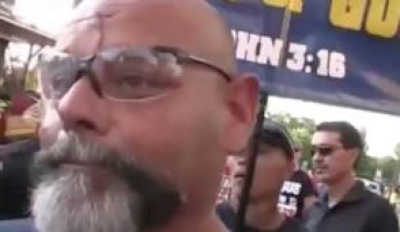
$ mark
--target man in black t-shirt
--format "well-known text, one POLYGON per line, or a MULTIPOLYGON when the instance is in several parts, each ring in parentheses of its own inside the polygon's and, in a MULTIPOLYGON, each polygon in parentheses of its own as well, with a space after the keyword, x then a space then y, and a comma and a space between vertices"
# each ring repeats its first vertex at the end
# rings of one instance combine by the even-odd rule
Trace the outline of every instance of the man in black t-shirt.
POLYGON ((311 179, 300 167, 300 163, 302 155, 302 149, 300 144, 297 144, 294 149, 294 162, 296 171, 292 175, 284 184, 281 193, 278 205, 281 211, 282 212, 289 216, 294 217, 301 219, 303 214, 317 201, 317 197, 316 191, 311 179))
MULTIPOLYGON (((246 221, 245 232, 303 232, 307 230, 294 218, 288 217, 279 211, 278 206, 280 191, 284 182, 291 174, 294 168, 293 161, 293 150, 291 140, 288 132, 282 126, 271 121, 267 121, 264 126, 261 134, 260 147, 256 163, 253 184, 250 192, 249 201, 245 221, 246 221)), ((242 157, 237 157, 237 163, 233 169, 234 181, 231 202, 222 203, 217 206, 217 212, 221 219, 225 224, 229 230, 233 231, 235 223, 239 196, 244 180, 246 169, 246 159, 248 152, 242 157)))

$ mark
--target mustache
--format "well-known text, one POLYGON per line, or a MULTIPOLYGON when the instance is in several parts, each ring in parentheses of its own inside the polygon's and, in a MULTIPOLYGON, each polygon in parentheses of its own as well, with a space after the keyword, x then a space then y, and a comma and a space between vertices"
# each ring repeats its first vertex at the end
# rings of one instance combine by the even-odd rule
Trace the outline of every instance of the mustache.
POLYGON ((91 167, 100 168, 108 171, 121 179, 129 188, 132 192, 140 197, 140 204, 134 203, 130 206, 132 212, 138 212, 138 216, 139 228, 146 229, 160 226, 166 223, 176 212, 182 204, 182 199, 181 195, 176 187, 165 179, 150 172, 141 167, 131 159, 136 156, 131 154, 127 155, 105 147, 97 143, 92 142, 74 133, 69 133, 48 149, 37 152, 31 170, 33 178, 33 182, 37 185, 43 182, 58 178, 62 176, 61 169, 63 165, 69 164, 83 165, 91 167))

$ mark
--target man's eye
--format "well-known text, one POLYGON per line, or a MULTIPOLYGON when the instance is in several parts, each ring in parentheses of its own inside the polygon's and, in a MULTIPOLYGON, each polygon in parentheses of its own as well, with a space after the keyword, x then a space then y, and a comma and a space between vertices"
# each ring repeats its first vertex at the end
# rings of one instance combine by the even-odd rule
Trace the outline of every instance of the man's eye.
POLYGON ((71 87, 74 83, 74 79, 63 75, 57 75, 59 76, 54 76, 51 81, 51 86, 53 93, 57 96, 55 97, 60 97, 66 93, 71 87))
POLYGON ((70 84, 71 81, 66 78, 66 77, 61 75, 57 75, 52 78, 52 83, 51 83, 53 88, 56 89, 62 89, 69 88, 70 84))
POLYGON ((125 89, 131 88, 131 89, 145 86, 146 84, 146 79, 143 75, 133 74, 125 74, 127 75, 120 76, 114 81, 117 83, 114 83, 120 87, 120 88, 125 89))
POLYGON ((162 75, 162 73, 154 72, 149 73, 139 72, 130 72, 128 73, 124 73, 114 80, 119 87, 126 88, 135 88, 137 91, 137 88, 152 88, 159 89, 175 87, 178 83, 178 78, 172 77, 166 75, 162 75))
POLYGON ((118 77, 115 81, 116 83, 113 85, 116 87, 113 92, 118 92, 117 94, 125 97, 122 98, 131 98, 138 99, 145 98, 154 94, 155 89, 154 88, 149 82, 148 84, 148 78, 142 75, 134 74, 128 74, 130 75, 126 75, 118 77))

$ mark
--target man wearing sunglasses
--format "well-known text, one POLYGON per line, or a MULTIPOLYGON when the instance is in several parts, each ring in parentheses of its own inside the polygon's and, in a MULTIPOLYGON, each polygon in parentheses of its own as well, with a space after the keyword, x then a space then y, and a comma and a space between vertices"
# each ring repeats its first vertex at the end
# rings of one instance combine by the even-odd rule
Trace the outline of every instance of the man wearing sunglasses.
POLYGON ((317 179, 323 183, 326 188, 325 192, 321 194, 320 199, 311 209, 307 216, 306 226, 313 232, 321 231, 328 232, 373 232, 377 231, 382 232, 399 232, 396 214, 387 201, 374 193, 370 192, 362 183, 356 179, 355 168, 362 152, 363 148, 363 141, 357 129, 347 122, 326 122, 318 125, 312 139, 312 144, 314 148, 313 157, 314 172, 317 179))
MULTIPOLYGON (((240 75, 236 69, 233 43, 230 32, 215 10, 202 0, 85 0, 78 9, 73 20, 59 37, 55 51, 46 51, 39 57, 41 89, 45 108, 42 125, 49 138, 43 139, 48 145, 37 156, 33 170, 36 175, 37 186, 33 192, 32 212, 35 226, 39 232, 132 232, 136 231, 179 232, 221 232, 227 230, 213 211, 226 155, 239 152, 245 148, 254 124, 258 97, 258 82, 252 75, 240 75)), ((0 231, 25 231, 12 222, 0 227, 0 231)))
MULTIPOLYGON (((257 158, 254 173, 253 183, 250 191, 249 200, 245 221, 245 230, 241 232, 302 232, 306 231, 305 229, 296 218, 289 217, 284 213, 280 212, 278 203, 281 197, 280 194, 284 181, 289 178, 295 168, 293 163, 294 155, 292 141, 289 134, 283 126, 271 121, 266 121, 262 130, 259 143, 260 149, 257 158)), ((237 162, 233 169, 234 180, 231 201, 219 204, 217 207, 217 212, 228 228, 233 232, 239 203, 240 195, 244 182, 247 164, 248 152, 245 152, 243 156, 235 157, 237 162)), ((288 199, 281 200, 286 202, 288 199)))

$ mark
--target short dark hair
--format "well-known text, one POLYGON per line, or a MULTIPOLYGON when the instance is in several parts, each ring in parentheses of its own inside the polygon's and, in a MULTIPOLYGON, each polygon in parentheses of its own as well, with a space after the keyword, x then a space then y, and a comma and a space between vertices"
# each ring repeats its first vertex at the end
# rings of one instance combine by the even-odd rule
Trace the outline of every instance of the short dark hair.
POLYGON ((263 127, 261 131, 260 140, 261 143, 272 147, 280 149, 284 152, 285 156, 288 160, 293 160, 294 156, 294 151, 293 140, 291 136, 289 131, 282 125, 269 119, 265 119, 263 127))
POLYGON ((343 121, 336 121, 332 122, 324 122, 316 126, 316 131, 322 131, 335 132, 340 134, 340 140, 344 148, 348 149, 357 148, 362 152, 364 147, 364 143, 360 133, 359 132, 353 125, 347 122, 343 121))

